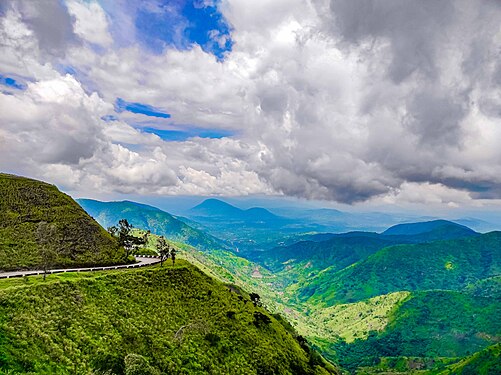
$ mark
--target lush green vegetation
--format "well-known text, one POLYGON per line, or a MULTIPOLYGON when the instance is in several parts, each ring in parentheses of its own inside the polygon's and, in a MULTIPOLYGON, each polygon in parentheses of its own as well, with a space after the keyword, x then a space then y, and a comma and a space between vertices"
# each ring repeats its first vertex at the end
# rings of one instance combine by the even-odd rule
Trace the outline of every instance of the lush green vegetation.
POLYGON ((55 279, 51 275, 45 283, 32 278, 17 281, 10 287, 5 287, 11 280, 3 281, 0 296, 0 368, 4 373, 71 374, 75 373, 144 374, 324 374, 336 371, 324 363, 320 357, 310 350, 288 325, 276 319, 265 310, 251 303, 248 296, 240 290, 216 281, 181 259, 176 265, 129 271, 115 271, 93 275, 68 274, 55 279))
POLYGON ((355 302, 375 296, 403 290, 411 291, 437 289, 460 290, 480 280, 501 274, 501 232, 492 232, 484 235, 461 239, 409 245, 398 245, 383 249, 354 265, 339 271, 334 267, 328 268, 306 284, 299 291, 299 296, 304 299, 309 299, 311 303, 323 303, 330 305, 337 303, 355 302))
POLYGON ((132 226, 145 230, 150 230, 153 234, 162 235, 172 240, 185 243, 192 246, 206 250, 226 248, 226 245, 220 240, 210 235, 192 227, 186 224, 182 221, 166 212, 150 206, 127 201, 117 202, 103 202, 87 199, 79 199, 77 202, 105 228, 116 225, 122 219, 126 219, 132 226))
POLYGON ((60 192, 55 186, 34 180, 0 173, 0 270, 32 269, 41 268, 44 262, 42 248, 37 241, 37 231, 40 227, 40 223, 47 223, 53 230, 49 239, 54 250, 50 266, 69 266, 108 265, 123 262, 123 249, 119 249, 115 240, 96 222, 69 196, 60 192))
POLYGON ((457 363, 453 364, 442 370, 429 372, 430 374, 451 375, 497 375, 501 374, 501 344, 496 344, 465 358, 457 363))
MULTIPOLYGON (((477 297, 462 293, 450 291, 430 291, 414 293, 396 308, 392 312, 383 331, 368 330, 368 334, 349 342, 343 340, 324 342, 319 341, 318 344, 331 359, 339 360, 340 365, 354 372, 360 367, 369 366, 376 366, 384 357, 411 357, 428 358, 451 357, 455 358, 465 356, 482 349, 499 341, 499 334, 501 330, 501 322, 494 317, 501 316, 501 305, 498 300, 482 297, 477 297)), ((358 319, 354 314, 351 319, 358 319)))

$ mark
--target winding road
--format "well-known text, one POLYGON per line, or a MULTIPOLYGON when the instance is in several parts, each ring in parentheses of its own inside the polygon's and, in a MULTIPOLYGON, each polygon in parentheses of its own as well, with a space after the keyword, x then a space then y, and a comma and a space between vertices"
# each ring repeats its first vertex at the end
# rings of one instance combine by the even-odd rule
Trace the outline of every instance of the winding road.
MULTIPOLYGON (((121 269, 128 268, 137 268, 151 265, 155 264, 160 263, 160 259, 158 257, 150 256, 136 256, 137 263, 131 264, 111 266, 97 267, 76 268, 60 269, 56 269, 48 270, 47 273, 48 274, 71 272, 87 272, 109 270, 121 269)), ((41 270, 25 270, 27 271, 22 271, 0 272, 0 279, 20 277, 36 275, 43 275, 45 271, 41 270)))

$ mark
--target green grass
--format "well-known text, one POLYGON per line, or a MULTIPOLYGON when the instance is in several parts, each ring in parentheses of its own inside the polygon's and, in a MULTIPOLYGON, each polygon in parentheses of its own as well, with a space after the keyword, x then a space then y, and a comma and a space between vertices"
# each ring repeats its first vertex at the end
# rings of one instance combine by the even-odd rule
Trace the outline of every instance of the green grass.
POLYGON ((497 375, 501 374, 501 344, 496 344, 465 358, 458 362, 449 366, 445 369, 438 371, 431 371, 430 374, 449 375, 497 375))
POLYGON ((39 222, 44 221, 55 225, 58 251, 55 259, 52 263, 53 267, 64 267, 98 265, 109 265, 121 262, 123 257, 123 250, 118 249, 116 241, 96 222, 69 196, 60 192, 55 186, 34 180, 0 173, 0 270, 33 269, 40 269, 42 261, 40 250, 36 240, 36 233, 39 222))
POLYGON ((320 303, 328 305, 354 302, 380 295, 403 290, 414 291, 437 289, 460 290, 483 279, 501 274, 501 232, 493 232, 479 236, 456 240, 439 241, 421 244, 392 246, 381 250, 365 259, 340 271, 335 268, 327 268, 299 287, 299 298, 316 304, 320 303))
POLYGON ((336 342, 330 341, 319 343, 326 355, 332 359, 337 358, 342 366, 354 372, 359 367, 376 366, 383 357, 418 357, 423 358, 462 357, 483 349, 500 341, 501 323, 497 317, 501 315, 501 305, 498 300, 451 291, 414 292, 395 309, 389 317, 385 328, 381 331, 370 331, 367 337, 359 338, 349 343, 340 340, 336 342))
POLYGON ((253 306, 244 292, 230 292, 227 286, 211 278, 184 260, 179 260, 176 265, 134 270, 120 270, 101 273, 83 273, 51 275, 45 283, 38 277, 30 277, 26 283, 23 279, 2 280, 0 294, 0 373, 73 374, 109 373, 122 374, 135 357, 149 373, 188 374, 324 374, 329 372, 322 360, 300 344, 288 325, 282 324, 262 308, 253 306), (269 323, 256 319, 256 312, 269 317, 269 323))
POLYGON ((310 313, 311 325, 320 329, 315 334, 311 331, 310 335, 329 339, 333 341, 341 339, 347 343, 351 343, 356 339, 367 339, 370 331, 375 331, 382 332, 389 323, 395 310, 410 296, 410 292, 397 292, 386 295, 374 297, 368 300, 350 304, 342 304, 336 305, 326 308, 315 309, 310 313))

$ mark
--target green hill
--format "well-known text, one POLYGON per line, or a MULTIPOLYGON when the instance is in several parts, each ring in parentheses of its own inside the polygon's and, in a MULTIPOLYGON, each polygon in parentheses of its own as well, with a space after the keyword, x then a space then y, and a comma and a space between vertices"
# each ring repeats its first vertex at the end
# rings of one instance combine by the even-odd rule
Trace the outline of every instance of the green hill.
POLYGON ((339 234, 316 234, 303 236, 306 240, 301 241, 285 246, 276 247, 269 250, 247 252, 246 256, 250 259, 259 263, 276 273, 285 269, 290 273, 302 274, 302 269, 309 275, 313 272, 317 272, 329 267, 329 272, 340 270, 364 259, 382 249, 391 245, 421 243, 478 236, 478 233, 466 227, 443 220, 438 220, 430 222, 398 225, 390 228, 382 234, 371 232, 350 232, 339 234))
POLYGON ((385 235, 415 235, 427 233, 437 231, 441 231, 445 233, 453 233, 456 231, 464 232, 472 234, 476 233, 476 232, 467 227, 450 221, 444 220, 435 220, 431 221, 421 222, 398 224, 389 228, 382 233, 385 235))
MULTIPOLYGON (((496 317, 501 316, 501 305, 498 300, 450 291, 428 291, 411 293, 404 301, 397 301, 387 316, 378 316, 388 321, 383 326, 374 324, 374 312, 386 297, 394 300, 393 295, 381 296, 368 308, 356 308, 361 302, 352 304, 345 311, 352 311, 352 316, 339 326, 352 324, 357 320, 367 321, 366 330, 358 333, 358 337, 353 341, 333 340, 323 346, 325 353, 334 358, 345 368, 354 372, 358 367, 371 366, 377 367, 382 358, 401 358, 408 357, 425 359, 446 357, 450 358, 463 357, 500 341, 501 323, 496 317), (371 330, 371 326, 378 328, 371 330)), ((439 362, 433 361, 428 366, 432 368, 439 362)), ((385 366, 391 367, 387 360, 385 366)), ((400 365, 397 360, 393 366, 400 365)))
POLYGON ((336 267, 328 268, 312 279, 303 284, 299 289, 299 297, 312 303, 325 303, 329 305, 336 303, 354 302, 375 296, 403 290, 412 291, 438 289, 460 290, 482 279, 501 274, 501 232, 493 232, 483 235, 461 239, 418 244, 393 246, 385 248, 357 263, 340 271, 336 267))
POLYGON ((501 344, 497 344, 489 347, 468 357, 465 358, 457 363, 449 366, 444 370, 431 372, 428 374, 449 375, 497 375, 501 374, 501 344))
POLYGON ((78 199, 77 202, 104 227, 108 227, 117 224, 119 220, 124 218, 135 227, 150 231, 158 235, 162 235, 172 240, 182 242, 198 248, 208 250, 226 248, 226 245, 220 240, 212 236, 190 226, 166 212, 154 207, 129 201, 115 202, 103 202, 87 199, 78 199))
POLYGON ((30 278, 23 284, 22 280, 4 280, 0 282, 0 373, 75 374, 248 374, 328 374, 337 372, 307 347, 287 323, 272 316, 263 308, 254 306, 247 294, 236 288, 231 288, 211 278, 185 261, 179 260, 176 265, 128 271, 114 271, 95 274, 65 274, 53 275, 44 283, 38 278, 30 278))
POLYGON ((106 265, 115 264, 123 261, 123 251, 117 249, 117 242, 75 202, 72 198, 58 190, 55 186, 42 182, 26 178, 5 174, 0 174, 0 270, 30 269, 39 268, 42 262, 41 248, 37 242, 37 231, 41 222, 46 222, 50 225, 54 224, 54 232, 51 239, 57 246, 57 251, 51 264, 55 266, 67 266, 106 265))

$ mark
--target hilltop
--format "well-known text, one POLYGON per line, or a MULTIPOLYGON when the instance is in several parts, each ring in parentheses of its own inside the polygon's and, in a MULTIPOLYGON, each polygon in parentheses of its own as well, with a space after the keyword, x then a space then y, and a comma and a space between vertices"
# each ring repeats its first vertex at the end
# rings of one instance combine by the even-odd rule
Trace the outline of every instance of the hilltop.
POLYGON ((269 250, 249 252, 248 257, 275 272, 293 269, 298 272, 316 272, 329 268, 330 273, 340 270, 366 258, 384 248, 394 245, 432 242, 438 240, 443 240, 465 238, 478 236, 480 234, 468 228, 442 219, 431 222, 407 224, 394 226, 381 233, 357 231, 338 234, 326 233, 307 235, 302 236, 302 240, 289 245, 275 247, 269 250))
POLYGON ((51 240, 57 242, 58 251, 51 265, 61 267, 70 266, 109 265, 123 262, 124 251, 119 249, 115 240, 70 197, 60 191, 53 185, 27 178, 0 173, 0 270, 33 269, 41 266, 42 256, 37 239, 37 230, 41 222, 46 222, 50 225, 54 224, 55 231, 51 240))
POLYGON ((382 233, 383 235, 392 236, 416 236, 420 235, 429 239, 427 240, 448 239, 478 235, 478 233, 468 227, 446 220, 433 220, 433 221, 399 224, 389 228, 382 233))

